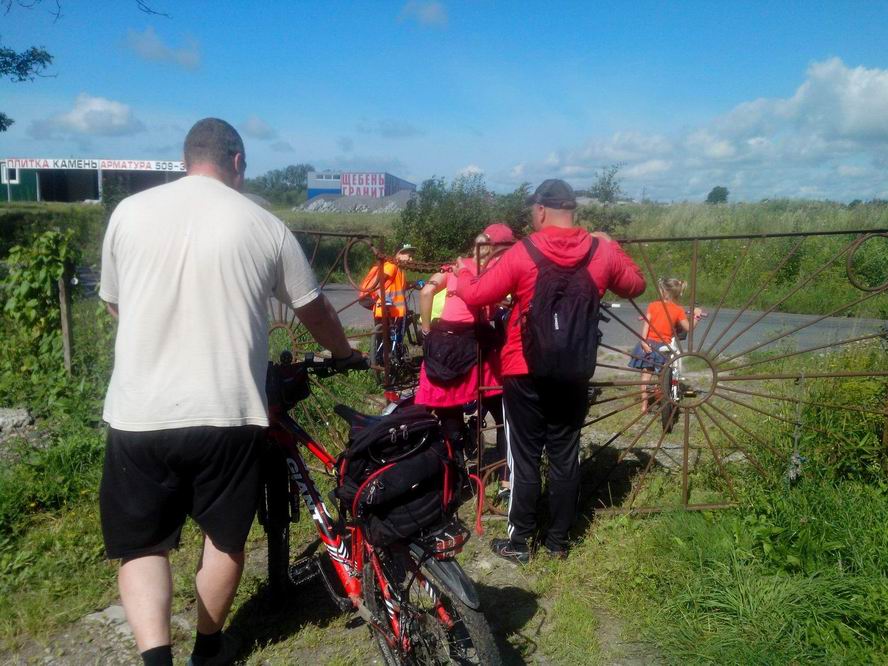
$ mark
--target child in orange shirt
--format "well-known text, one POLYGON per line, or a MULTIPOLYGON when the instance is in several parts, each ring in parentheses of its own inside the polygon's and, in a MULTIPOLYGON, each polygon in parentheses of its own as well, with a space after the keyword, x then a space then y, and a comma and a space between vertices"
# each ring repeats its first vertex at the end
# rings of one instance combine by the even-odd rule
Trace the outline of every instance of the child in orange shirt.
POLYGON ((654 300, 648 306, 641 336, 645 340, 636 345, 629 363, 630 367, 642 370, 642 408, 642 414, 647 412, 652 391, 648 384, 653 374, 657 374, 667 361, 666 357, 657 350, 664 345, 669 345, 673 337, 689 331, 690 325, 684 308, 677 303, 683 293, 686 283, 676 278, 661 279, 657 283, 659 293, 662 300, 654 300))

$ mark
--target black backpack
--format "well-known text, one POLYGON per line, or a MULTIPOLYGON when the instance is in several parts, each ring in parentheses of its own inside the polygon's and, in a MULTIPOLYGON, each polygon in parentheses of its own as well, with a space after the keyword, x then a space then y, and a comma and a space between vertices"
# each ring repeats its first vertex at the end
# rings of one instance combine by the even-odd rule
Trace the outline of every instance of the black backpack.
POLYGON ((563 267, 545 257, 528 237, 522 240, 538 271, 533 296, 521 319, 521 332, 523 351, 530 374, 535 378, 573 382, 588 381, 594 374, 597 358, 597 350, 601 335, 598 328, 600 304, 598 287, 587 271, 598 245, 598 238, 593 237, 589 252, 575 266, 563 267))
POLYGON ((459 502, 460 470, 456 453, 442 435, 438 419, 424 407, 410 406, 384 417, 375 418, 363 424, 348 419, 353 423, 348 447, 337 462, 339 473, 335 494, 342 502, 347 513, 364 524, 365 534, 370 543, 381 546, 409 538, 428 528, 446 523, 455 511, 459 502))

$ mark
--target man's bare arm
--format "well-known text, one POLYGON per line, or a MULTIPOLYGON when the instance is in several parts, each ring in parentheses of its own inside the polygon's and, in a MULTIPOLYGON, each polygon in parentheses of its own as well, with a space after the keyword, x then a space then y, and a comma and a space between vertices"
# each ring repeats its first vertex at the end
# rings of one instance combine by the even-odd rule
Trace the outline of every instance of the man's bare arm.
POLYGON ((335 310, 324 294, 322 294, 307 304, 295 310, 296 315, 312 336, 319 344, 331 351, 334 358, 342 359, 352 356, 352 350, 335 310))
POLYGON ((109 302, 105 302, 107 310, 112 317, 118 320, 119 314, 119 309, 118 304, 109 302))

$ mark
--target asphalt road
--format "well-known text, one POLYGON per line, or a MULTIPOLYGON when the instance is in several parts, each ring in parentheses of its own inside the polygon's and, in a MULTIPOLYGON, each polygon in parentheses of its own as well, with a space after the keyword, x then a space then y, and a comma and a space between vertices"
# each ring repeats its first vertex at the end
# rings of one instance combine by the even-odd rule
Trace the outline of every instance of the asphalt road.
MULTIPOLYGON (((729 345, 725 351, 729 353, 741 353, 756 345, 800 329, 763 347, 761 351, 772 352, 788 343, 797 349, 805 349, 843 341, 877 332, 888 323, 882 320, 844 317, 830 317, 817 321, 821 316, 781 313, 770 313, 752 326, 729 345)), ((738 310, 724 308, 716 314, 710 312, 710 317, 699 322, 694 346, 699 347, 700 338, 712 320, 711 329, 704 340, 706 348, 717 341, 716 348, 720 348, 743 329, 759 319, 761 312, 745 311, 736 319, 738 310), (729 327, 728 332, 718 340, 719 336, 729 327)), ((618 319, 639 333, 642 325, 637 311, 627 302, 618 302, 611 312, 612 320, 601 325, 604 344, 623 349, 629 349, 635 345, 637 338, 616 320, 618 319)), ((339 314, 344 326, 357 329, 370 327, 372 320, 371 313, 355 303, 339 314)), ((345 307, 356 298, 355 289, 345 285, 329 285, 323 291, 337 309, 345 307)), ((638 303, 643 312, 648 303, 638 303)), ((414 301, 412 308, 418 307, 414 301)))

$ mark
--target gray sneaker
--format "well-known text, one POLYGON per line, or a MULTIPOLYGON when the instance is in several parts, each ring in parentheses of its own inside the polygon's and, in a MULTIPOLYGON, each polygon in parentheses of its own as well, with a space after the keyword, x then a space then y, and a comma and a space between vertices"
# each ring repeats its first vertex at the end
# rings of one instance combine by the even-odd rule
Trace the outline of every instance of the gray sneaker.
POLYGON ((496 554, 504 559, 523 565, 528 564, 531 558, 530 550, 526 544, 518 544, 514 543, 509 539, 493 539, 491 543, 491 550, 496 554))

